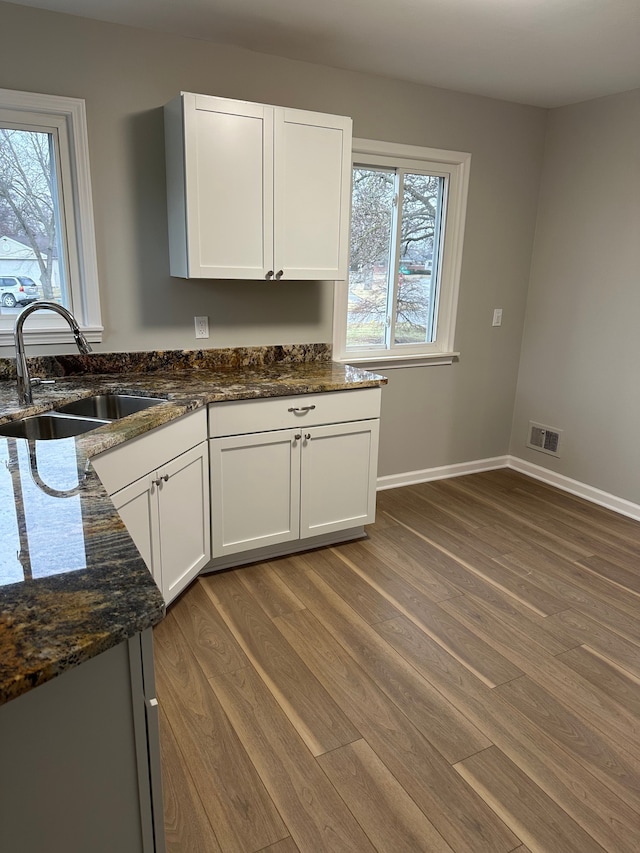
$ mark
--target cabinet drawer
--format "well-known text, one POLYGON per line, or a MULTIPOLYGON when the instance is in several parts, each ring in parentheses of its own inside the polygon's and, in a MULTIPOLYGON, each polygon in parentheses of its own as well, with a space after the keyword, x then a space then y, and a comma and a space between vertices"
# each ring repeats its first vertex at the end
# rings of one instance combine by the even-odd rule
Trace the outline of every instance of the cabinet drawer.
POLYGON ((106 490, 110 495, 205 440, 206 440, 206 410, 202 408, 148 432, 96 456, 91 461, 106 490))
POLYGON ((280 397, 214 403, 209 405, 209 437, 219 437, 298 427, 302 427, 349 421, 378 418, 380 414, 381 388, 371 388, 280 397))

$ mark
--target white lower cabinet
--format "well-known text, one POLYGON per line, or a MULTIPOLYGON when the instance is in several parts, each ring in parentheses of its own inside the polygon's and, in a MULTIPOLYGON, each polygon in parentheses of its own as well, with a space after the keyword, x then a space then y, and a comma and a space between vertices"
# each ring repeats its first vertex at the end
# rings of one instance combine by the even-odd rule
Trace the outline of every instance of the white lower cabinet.
POLYGON ((212 516, 212 553, 214 557, 277 544, 299 538, 299 444, 291 430, 278 432, 238 436, 210 440, 210 477, 212 516))
POLYGON ((339 419, 341 409, 353 417, 360 410, 363 415, 379 414, 379 389, 371 389, 373 395, 363 397, 361 402, 353 395, 367 392, 339 392, 311 397, 280 398, 260 401, 210 405, 210 433, 254 427, 280 426, 288 420, 297 423, 294 427, 212 437, 210 441, 210 470, 212 517, 212 554, 214 561, 237 554, 332 534, 338 541, 340 532, 359 529, 375 520, 375 508, 379 420, 376 416, 336 423, 321 423, 326 419, 339 419))
POLYGON ((340 424, 311 428, 303 434, 300 475, 300 539, 330 533, 375 522, 379 420, 367 420, 361 422, 340 424))
POLYGON ((208 452, 206 437, 206 411, 202 409, 150 432, 96 457, 92 462, 141 555, 168 603, 180 593, 210 560, 210 530, 208 452))
POLYGON ((150 853, 164 853, 165 849, 157 701, 155 687, 151 628, 142 632, 0 707, 0 750, 3 771, 0 775, 0 848, 5 853, 150 853))
POLYGON ((207 446, 202 443, 163 466, 113 494, 112 500, 131 536, 168 603, 179 594, 209 560, 209 507, 207 446))

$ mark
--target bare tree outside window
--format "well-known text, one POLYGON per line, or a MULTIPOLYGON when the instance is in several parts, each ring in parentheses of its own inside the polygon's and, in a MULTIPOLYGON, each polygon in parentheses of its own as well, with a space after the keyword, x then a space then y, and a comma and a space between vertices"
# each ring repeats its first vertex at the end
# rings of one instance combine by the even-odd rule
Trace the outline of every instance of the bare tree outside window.
POLYGON ((6 236, 25 246, 25 251, 18 257, 2 260, 2 273, 19 275, 25 272, 25 264, 31 260, 31 271, 37 270, 42 296, 46 299, 66 303, 65 289, 62 275, 58 197, 53 134, 45 132, 0 127, 0 237, 6 236), (13 264, 15 269, 8 268, 13 264))
POLYGON ((353 172, 351 241, 347 334, 347 347, 380 346, 427 343, 435 340, 435 330, 440 235, 444 192, 444 177, 396 169, 356 166, 353 172))

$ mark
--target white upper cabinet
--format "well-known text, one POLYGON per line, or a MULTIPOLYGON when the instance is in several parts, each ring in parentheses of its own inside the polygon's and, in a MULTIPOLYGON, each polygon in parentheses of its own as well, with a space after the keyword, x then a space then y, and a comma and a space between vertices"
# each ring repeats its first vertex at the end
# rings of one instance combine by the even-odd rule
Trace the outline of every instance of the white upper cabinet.
POLYGON ((183 93, 165 107, 165 133, 171 275, 187 278, 259 279, 345 279, 347 274, 351 156, 351 119, 342 117, 187 93, 183 93))

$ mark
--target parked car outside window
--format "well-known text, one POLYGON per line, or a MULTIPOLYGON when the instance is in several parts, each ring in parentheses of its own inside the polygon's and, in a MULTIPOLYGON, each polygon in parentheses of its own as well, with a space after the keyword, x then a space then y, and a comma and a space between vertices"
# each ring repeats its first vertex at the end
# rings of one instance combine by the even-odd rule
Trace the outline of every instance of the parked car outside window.
POLYGON ((0 276, 0 301, 2 306, 11 308, 18 304, 24 306, 38 300, 39 298, 39 290, 37 285, 32 278, 24 276, 0 276))

